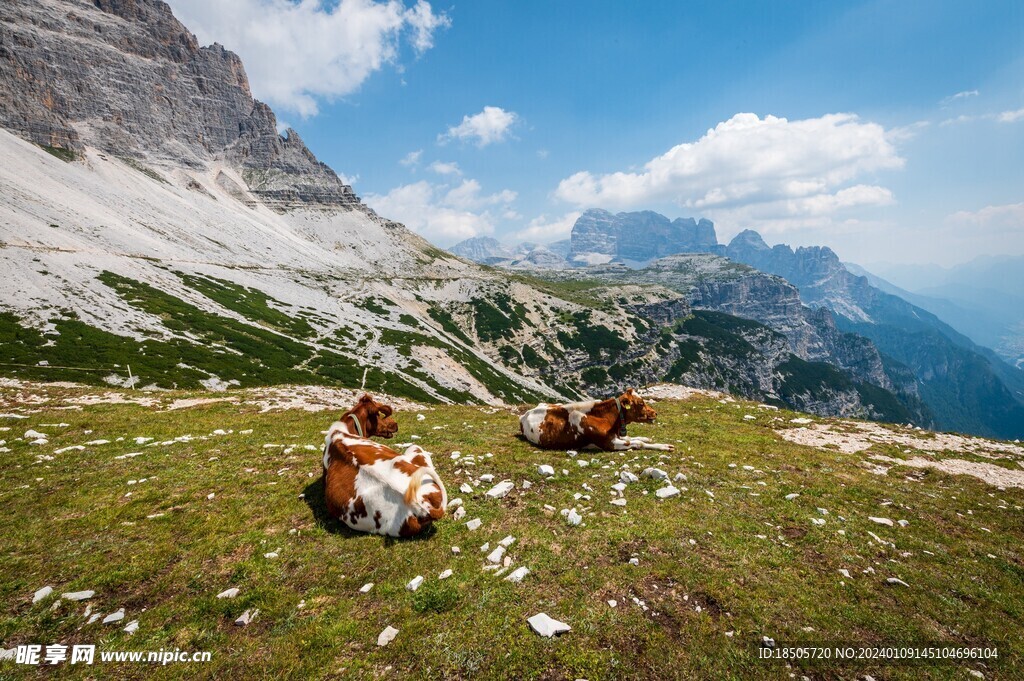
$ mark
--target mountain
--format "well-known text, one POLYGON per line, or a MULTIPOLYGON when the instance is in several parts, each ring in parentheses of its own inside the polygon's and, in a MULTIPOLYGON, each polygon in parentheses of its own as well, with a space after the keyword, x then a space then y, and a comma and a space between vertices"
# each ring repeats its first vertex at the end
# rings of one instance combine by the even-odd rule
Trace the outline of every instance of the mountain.
POLYGON ((642 264, 658 258, 679 253, 698 252, 716 252, 720 250, 712 222, 705 219, 679 218, 672 220, 652 211, 613 213, 596 208, 584 212, 576 221, 571 232, 569 261, 578 265, 592 265, 615 261, 642 264))
POLYGON ((493 237, 472 237, 456 244, 448 249, 454 255, 479 263, 491 265, 499 263, 510 263, 517 255, 515 250, 504 245, 493 237))
POLYGON ((512 247, 506 245, 491 237, 472 237, 456 244, 447 250, 453 254, 466 259, 486 265, 498 266, 514 269, 562 269, 570 266, 565 257, 569 251, 569 245, 567 241, 554 242, 545 246, 537 243, 524 242, 512 247))
POLYGON ((867 278, 851 273, 829 248, 817 247, 792 249, 785 245, 768 246, 755 231, 746 230, 735 237, 725 250, 729 258, 785 278, 799 288, 801 299, 811 305, 826 307, 835 312, 838 328, 870 338, 881 352, 913 370, 921 387, 921 396, 931 409, 940 427, 1006 438, 1024 436, 1024 372, 1003 362, 990 350, 979 346, 928 311, 872 285, 867 278))

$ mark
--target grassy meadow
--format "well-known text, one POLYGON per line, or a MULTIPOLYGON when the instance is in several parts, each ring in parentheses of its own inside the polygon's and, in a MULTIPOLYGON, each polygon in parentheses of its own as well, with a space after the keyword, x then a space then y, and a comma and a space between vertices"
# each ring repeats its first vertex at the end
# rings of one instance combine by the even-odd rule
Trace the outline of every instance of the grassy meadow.
MULTIPOLYGON (((632 426, 630 433, 677 445, 674 453, 540 451, 517 438, 516 410, 458 405, 398 412, 399 442, 415 441, 430 451, 452 499, 462 497, 468 515, 459 523, 446 516, 427 537, 404 541, 354 533, 325 516, 320 485, 322 432, 339 412, 263 411, 245 399, 174 409, 126 403, 72 404, 97 388, 0 387, 3 451, 0 472, 0 649, 31 643, 95 644, 98 650, 181 650, 213 652, 209 663, 61 665, 60 678, 418 678, 491 679, 790 678, 962 679, 974 670, 989 678, 1020 678, 1024 671, 1024 489, 998 489, 972 477, 897 466, 884 475, 871 472, 865 456, 790 444, 774 433, 798 415, 709 397, 658 402, 659 423, 632 426), (875 661, 814 663, 759 659, 759 643, 765 635, 779 643, 822 642, 862 645, 934 642, 998 647, 999 659, 887 666, 875 661), (638 474, 649 465, 686 476, 676 497, 660 499, 653 493, 664 484, 644 477, 624 490, 625 507, 610 504, 623 465, 638 474), (518 585, 484 569, 486 552, 508 535, 516 537, 506 555, 532 572, 518 585), (549 640, 532 633, 525 620, 540 611, 573 627, 570 632, 549 640), (103 615, 124 607, 126 617, 118 624, 86 623, 86 606, 103 615), (483 492, 505 478, 516 486, 504 499, 488 499, 483 492), (96 590, 89 601, 56 603, 61 592, 96 590), (583 514, 583 525, 570 526, 558 511, 573 507, 583 514), (400 630, 390 645, 377 647, 377 636, 388 625, 400 630), (31 444, 23 435, 30 429, 47 435, 47 444, 31 444), (233 624, 249 608, 260 611, 248 627, 233 624), (909 522, 888 527, 869 521, 871 515, 909 522), (55 593, 33 604, 33 593, 48 584, 55 593), (404 587, 419 574, 426 580, 415 593, 404 587), (537 473, 541 463, 557 469, 551 480, 537 473), (233 600, 215 597, 232 586, 240 590, 233 600), (471 532, 464 523, 476 517, 483 526, 471 532), (886 584, 894 576, 909 586, 886 584)), ((55 670, 16 664, 0 660, 0 678, 51 677, 55 670)), ((900 448, 880 444, 875 451, 902 459, 900 448)), ((156 393, 163 405, 185 393, 156 393)))

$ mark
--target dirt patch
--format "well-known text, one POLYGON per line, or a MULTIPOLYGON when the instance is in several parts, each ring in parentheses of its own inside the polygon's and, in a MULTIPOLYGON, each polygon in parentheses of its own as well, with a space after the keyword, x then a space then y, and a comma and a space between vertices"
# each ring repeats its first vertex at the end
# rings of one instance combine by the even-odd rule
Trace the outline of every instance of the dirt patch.
POLYGON ((936 433, 907 428, 891 429, 873 423, 841 421, 834 424, 816 424, 806 427, 781 429, 774 432, 789 442, 823 449, 836 448, 845 453, 855 453, 867 450, 877 444, 898 446, 905 449, 932 452, 953 452, 970 454, 981 457, 995 459, 1024 457, 1024 446, 1015 443, 999 442, 977 437, 946 433, 936 433))
POLYGON ((718 399, 724 397, 724 394, 716 391, 700 389, 676 384, 666 383, 661 383, 646 387, 637 392, 645 399, 664 399, 687 400, 696 397, 706 397, 718 399))

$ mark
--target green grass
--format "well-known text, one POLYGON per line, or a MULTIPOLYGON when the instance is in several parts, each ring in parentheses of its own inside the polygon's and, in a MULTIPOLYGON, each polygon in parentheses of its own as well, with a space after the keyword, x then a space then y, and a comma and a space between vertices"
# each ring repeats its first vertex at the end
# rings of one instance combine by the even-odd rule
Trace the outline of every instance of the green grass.
POLYGON ((45 145, 39 145, 43 150, 55 157, 67 163, 73 162, 76 158, 76 154, 73 150, 60 147, 45 145))
MULTIPOLYGON (((325 518, 319 485, 321 432, 337 414, 294 411, 262 413, 245 398, 172 411, 129 404, 100 404, 65 410, 84 389, 0 387, 3 413, 25 413, 26 419, 0 419, 7 448, 0 474, 0 575, 0 642, 5 648, 26 643, 96 644, 100 650, 209 650, 214 658, 208 665, 63 666, 61 678, 470 678, 491 679, 788 678, 790 672, 815 678, 963 679, 970 667, 992 678, 1019 678, 1024 662, 1024 574, 1021 535, 1024 489, 998 490, 972 478, 899 468, 882 477, 866 471, 860 456, 790 445, 773 433, 795 415, 709 399, 657 403, 658 424, 631 427, 631 433, 677 444, 677 452, 586 453, 593 465, 583 469, 563 453, 537 450, 512 436, 518 426, 515 411, 449 406, 425 412, 425 422, 399 411, 399 442, 418 434, 450 490, 483 525, 476 533, 445 517, 425 539, 402 541, 352 533, 325 518), (873 662, 820 668, 759 660, 755 641, 766 635, 780 641, 869 643, 934 641, 996 645, 997 661, 888 667, 873 662), (624 461, 639 469, 651 465, 688 475, 682 497, 658 501, 651 480, 628 486, 624 510, 609 504, 609 488, 624 461), (94 588, 93 610, 106 613, 122 607, 140 629, 130 637, 119 627, 83 623, 84 604, 31 603, 33 592, 48 583, 59 592, 94 588), (483 572, 480 545, 515 535, 509 555, 533 572, 517 586, 483 572), (501 501, 484 498, 485 483, 461 494, 468 467, 448 456, 453 449, 482 458, 472 472, 515 481, 516 489, 501 501), (572 632, 552 641, 530 633, 525 618, 542 611, 573 626, 572 632), (570 527, 543 506, 589 508, 583 526, 570 527), (17 438, 30 427, 52 435, 47 446, 32 445, 17 438), (401 630, 389 647, 377 648, 375 637, 389 624, 401 630), (136 445, 137 435, 168 441, 185 434, 193 439, 163 446, 136 445), (867 516, 908 519, 907 528, 874 526, 867 516), (250 627, 234 627, 232 621, 247 608, 260 608, 250 627), (560 473, 549 481, 535 473, 540 463, 551 463, 560 473), (57 454, 53 450, 98 439, 112 442, 57 454), (234 585, 242 591, 235 600, 217 600, 214 595, 234 585), (417 574, 427 579, 416 594, 403 588, 417 574), (899 576, 910 588, 883 585, 886 576, 899 576), (868 531, 896 543, 896 549, 875 544, 868 531), (455 574, 443 583, 436 576, 449 567, 455 574), (357 591, 367 581, 377 584, 367 595, 357 591)), ((26 669, 0 661, 0 676, 26 675, 26 669)), ((183 393, 154 393, 165 404, 183 393)))

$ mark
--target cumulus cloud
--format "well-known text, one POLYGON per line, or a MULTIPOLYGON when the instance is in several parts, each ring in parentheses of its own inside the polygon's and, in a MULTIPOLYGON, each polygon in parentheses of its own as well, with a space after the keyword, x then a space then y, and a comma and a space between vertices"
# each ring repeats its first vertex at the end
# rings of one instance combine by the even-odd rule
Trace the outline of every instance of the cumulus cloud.
POLYGON ((485 106, 481 112, 473 115, 466 115, 460 124, 450 127, 445 133, 438 135, 438 142, 444 144, 451 140, 465 141, 474 143, 479 147, 483 147, 493 143, 504 141, 509 135, 513 126, 519 119, 516 113, 493 106, 485 106))
POLYGON ((401 165, 412 168, 419 164, 423 151, 421 150, 416 150, 409 153, 399 161, 401 165))
POLYGON ((429 170, 441 175, 454 175, 458 176, 462 174, 461 170, 456 162, 447 162, 435 161, 428 166, 429 170))
POLYGON ((892 193, 884 187, 852 183, 861 176, 903 167, 904 161, 898 154, 891 137, 881 125, 862 121, 853 114, 829 114, 818 118, 793 121, 769 115, 762 119, 752 113, 740 113, 717 125, 697 141, 680 144, 645 164, 640 171, 597 175, 585 170, 560 181, 554 196, 581 207, 640 208, 661 202, 672 202, 684 208, 718 218, 756 215, 771 219, 819 217, 851 207, 892 203, 892 193))
POLYGON ((1017 204, 990 205, 975 211, 959 211, 947 216, 947 222, 956 226, 971 227, 988 230, 1006 231, 1017 231, 1024 227, 1024 203, 1016 203, 1017 204))
POLYGON ((550 218, 546 215, 540 215, 529 222, 526 227, 514 233, 513 237, 517 240, 547 243, 569 237, 573 226, 582 213, 579 211, 571 211, 559 217, 550 218))
POLYGON ((432 47, 435 33, 451 24, 446 15, 436 13, 426 0, 418 0, 411 8, 398 0, 341 0, 336 4, 315 0, 169 0, 174 13, 205 44, 217 42, 238 53, 244 62, 254 96, 278 108, 306 117, 318 113, 318 99, 341 97, 355 92, 367 78, 387 65, 398 63, 403 41, 419 54, 432 47))
POLYGON ((474 179, 466 179, 454 186, 421 181, 397 187, 384 195, 369 194, 363 200, 380 215, 401 222, 414 231, 440 245, 445 246, 470 237, 493 233, 498 218, 513 213, 510 205, 517 197, 517 193, 507 189, 493 194, 483 194, 481 185, 474 179))

